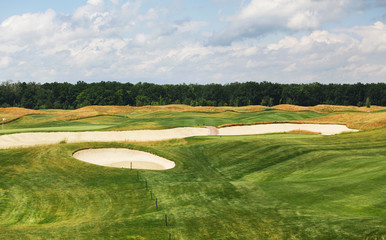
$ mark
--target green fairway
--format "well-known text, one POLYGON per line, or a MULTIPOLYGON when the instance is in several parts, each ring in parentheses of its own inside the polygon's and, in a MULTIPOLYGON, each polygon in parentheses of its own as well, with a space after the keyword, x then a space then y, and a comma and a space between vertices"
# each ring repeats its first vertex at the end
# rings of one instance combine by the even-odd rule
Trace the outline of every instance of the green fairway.
POLYGON ((42 132, 77 131, 92 131, 101 130, 115 126, 114 122, 101 122, 97 123, 89 122, 83 122, 75 120, 73 121, 67 121, 63 120, 55 119, 55 116, 49 115, 29 115, 6 124, 4 126, 0 131, 0 134, 7 134, 25 132, 42 132))
MULTIPOLYGON (((0 239, 168 239, 169 231, 175 239, 386 239, 386 128, 373 130, 332 136, 281 134, 250 136, 215 137, 196 137, 183 140, 174 140, 150 144, 110 143, 92 143, 64 144, 22 149, 0 150, 0 239), (124 147, 148 151, 176 162, 176 168, 165 171, 139 171, 141 179, 137 179, 137 170, 107 168, 78 161, 71 156, 74 151, 92 147, 124 147), (155 210, 155 200, 151 200, 150 189, 158 201, 159 211, 155 210), (169 226, 165 226, 164 214, 167 214, 169 226), (145 178, 149 189, 145 189, 145 178)), ((216 123, 237 120, 222 119, 216 115, 216 123)), ((256 121, 260 115, 252 114, 248 121, 256 121)), ((270 112, 267 116, 261 115, 262 122, 270 117, 270 112)), ((165 113, 159 113, 159 119, 166 118, 165 113)), ((185 125, 189 120, 181 120, 185 125)))
POLYGON ((216 126, 224 124, 258 122, 281 121, 300 120, 329 115, 312 112, 289 112, 277 110, 272 110, 268 111, 246 113, 228 112, 213 113, 207 112, 167 112, 161 111, 145 113, 118 114, 114 115, 108 115, 89 117, 73 120, 64 120, 54 115, 28 115, 8 123, 4 124, 4 128, 0 130, 0 134, 7 134, 25 132, 40 132, 69 131, 89 131, 122 130, 151 129, 162 129, 178 127, 191 127, 207 125, 210 126, 216 126))
POLYGON ((248 113, 226 112, 215 113, 181 112, 163 112, 141 113, 136 113, 128 115, 129 119, 129 126, 141 125, 158 126, 158 128, 168 128, 190 126, 200 126, 204 125, 211 126, 218 126, 223 124, 238 123, 260 122, 279 121, 300 120, 328 115, 312 112, 288 112, 276 110, 248 113))

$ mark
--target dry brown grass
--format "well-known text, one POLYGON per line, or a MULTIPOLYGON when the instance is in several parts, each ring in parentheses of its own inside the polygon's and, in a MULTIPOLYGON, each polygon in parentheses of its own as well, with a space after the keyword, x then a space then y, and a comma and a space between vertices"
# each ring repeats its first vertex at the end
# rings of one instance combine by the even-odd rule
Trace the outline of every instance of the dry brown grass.
POLYGON ((330 124, 343 124, 350 128, 362 130, 378 128, 386 126, 386 112, 366 113, 368 112, 357 112, 353 113, 347 113, 337 114, 310 119, 298 121, 295 122, 304 123, 309 123, 330 124))
POLYGON ((107 115, 122 114, 134 112, 132 110, 133 107, 127 106, 89 106, 81 108, 68 112, 61 113, 59 119, 69 120, 73 120, 102 115, 107 115))
POLYGON ((312 111, 320 113, 325 113, 346 112, 371 112, 383 110, 386 110, 386 107, 378 106, 371 106, 370 108, 364 107, 349 106, 333 105, 319 105, 306 107, 294 105, 284 104, 283 104, 275 106, 271 108, 286 111, 312 111))
POLYGON ((123 141, 127 143, 132 143, 140 145, 151 146, 172 146, 170 145, 175 146, 187 145, 188 143, 188 141, 184 139, 167 139, 169 140, 155 141, 138 142, 136 141, 123 141))
MULTIPOLYGON (((146 113, 147 112, 155 112, 159 111, 172 112, 235 112, 243 113, 264 111, 267 107, 259 105, 254 105, 239 107, 225 106, 221 107, 203 106, 192 106, 176 104, 170 104, 172 105, 152 106, 143 106, 139 107, 135 106, 88 106, 68 112, 56 112, 56 114, 60 115, 59 119, 72 120, 103 115, 128 114, 138 112, 146 113)), ((345 106, 321 105, 311 107, 307 107, 285 104, 272 107, 271 109, 286 111, 311 111, 323 113, 348 112, 358 112, 377 111, 386 109, 386 107, 373 106, 370 108, 363 107, 345 106)))
POLYGON ((61 113, 60 119, 68 120, 72 120, 103 115, 128 114, 136 112, 140 112, 144 113, 149 112, 163 111, 168 112, 224 112, 228 111, 241 112, 250 112, 263 111, 265 107, 257 105, 255 106, 233 107, 222 107, 200 106, 196 107, 176 104, 171 105, 153 106, 143 106, 139 107, 133 106, 89 106, 81 108, 68 112, 61 113))
POLYGON ((133 124, 123 127, 111 128, 110 131, 120 131, 137 130, 142 130, 146 129, 147 130, 157 130, 164 129, 164 127, 155 122, 145 122, 143 123, 139 123, 133 124))
POLYGON ((217 128, 221 128, 237 126, 246 126, 250 125, 267 124, 273 124, 290 123, 295 123, 298 121, 271 121, 267 122, 257 122, 241 123, 237 123, 225 124, 217 126, 217 128))
MULTIPOLYGON (((7 108, 0 108, 0 118, 6 118, 8 122, 30 114, 57 115, 59 119, 70 120, 79 119, 96 116, 104 115, 127 114, 137 112, 154 112, 158 111, 171 112, 211 112, 215 113, 232 112, 254 112, 263 111, 267 108, 259 105, 239 107, 209 107, 211 106, 196 107, 173 104, 174 105, 154 106, 144 106, 140 107, 130 106, 89 106, 71 111, 42 112, 44 111, 13 107, 7 108)), ((337 124, 343 124, 350 128, 360 129, 360 130, 377 128, 386 126, 386 112, 373 112, 375 111, 386 110, 386 107, 374 106, 370 108, 365 107, 345 106, 320 105, 309 107, 298 106, 294 105, 282 104, 271 108, 284 111, 312 111, 324 113, 337 113, 332 115, 311 119, 296 121, 278 121, 266 122, 236 123, 228 124, 217 126, 222 127, 275 123, 304 123, 337 124)), ((151 126, 156 130, 160 126, 151 126)), ((135 129, 139 129, 138 125, 135 129)))
POLYGON ((228 127, 235 126, 243 126, 261 124, 289 123, 322 124, 341 124, 345 125, 349 128, 361 130, 372 129, 378 128, 386 126, 386 112, 367 113, 367 112, 356 112, 352 113, 347 113, 337 114, 320 117, 310 119, 302 120, 282 121, 260 122, 240 123, 236 123, 219 125, 218 128, 228 127))
POLYGON ((317 135, 321 134, 320 132, 316 132, 304 130, 291 130, 293 131, 289 131, 288 133, 295 134, 304 134, 313 135, 317 135))
POLYGON ((286 104, 280 104, 282 105, 277 105, 272 107, 273 109, 285 111, 297 112, 300 111, 310 111, 309 107, 305 107, 301 106, 286 104))
POLYGON ((34 114, 38 114, 47 115, 48 113, 36 110, 34 110, 23 108, 14 107, 10 107, 8 108, 0 108, 0 115, 1 119, 6 118, 6 121, 4 122, 9 122, 24 116, 34 114))
POLYGON ((192 106, 176 104, 170 104, 172 105, 155 106, 151 106, 133 107, 134 112, 148 112, 161 111, 182 112, 187 112, 185 111, 194 112, 224 112, 228 111, 241 112, 250 112, 263 111, 264 107, 259 105, 255 105, 239 107, 225 106, 221 107, 207 106, 192 106))
POLYGON ((329 113, 336 112, 372 112, 386 109, 386 107, 372 106, 369 108, 365 107, 347 106, 342 106, 336 105, 338 106, 332 105, 319 105, 312 107, 313 111, 320 112, 325 112, 329 113))

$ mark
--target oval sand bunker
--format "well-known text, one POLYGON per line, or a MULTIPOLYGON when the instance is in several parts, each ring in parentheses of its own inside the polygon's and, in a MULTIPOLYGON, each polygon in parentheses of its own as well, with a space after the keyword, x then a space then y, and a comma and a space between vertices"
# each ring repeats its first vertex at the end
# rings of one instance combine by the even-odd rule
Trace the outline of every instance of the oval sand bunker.
POLYGON ((101 148, 99 149, 90 149, 80 150, 74 153, 73 157, 79 160, 90 163, 103 166, 121 168, 145 169, 150 170, 164 170, 174 168, 175 164, 174 162, 164 158, 145 152, 141 151, 122 148, 101 148))

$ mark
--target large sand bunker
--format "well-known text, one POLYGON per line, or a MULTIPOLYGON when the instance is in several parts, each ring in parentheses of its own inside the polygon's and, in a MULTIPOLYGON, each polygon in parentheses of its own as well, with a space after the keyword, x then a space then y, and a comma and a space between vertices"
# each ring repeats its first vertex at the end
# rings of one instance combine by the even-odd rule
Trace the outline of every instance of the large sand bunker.
POLYGON ((325 124, 300 124, 285 123, 281 124, 262 124, 247 126, 238 126, 222 128, 218 129, 214 127, 204 128, 187 127, 159 130, 140 130, 124 131, 80 132, 68 132, 30 133, 20 133, 0 136, 0 149, 18 147, 25 147, 50 144, 57 144, 63 141, 68 143, 83 142, 92 142, 135 141, 139 142, 152 141, 158 141, 172 139, 178 139, 196 136, 225 135, 246 135, 287 132, 302 130, 312 132, 317 132, 323 135, 331 135, 345 132, 358 131, 353 129, 350 129, 343 125, 325 124))
POLYGON ((139 169, 156 170, 164 170, 174 168, 175 164, 174 162, 164 158, 145 152, 136 150, 132 150, 123 148, 102 148, 100 149, 90 149, 80 150, 74 153, 73 157, 79 160, 90 163, 98 165, 110 167, 125 168, 139 169))
POLYGON ((228 136, 231 135, 250 135, 255 134, 278 133, 285 132, 302 131, 319 133, 322 135, 332 135, 344 132, 358 131, 353 129, 350 129, 343 125, 325 124, 301 124, 285 123, 280 124, 262 124, 246 126, 238 126, 222 128, 218 129, 219 131, 218 135, 228 136))

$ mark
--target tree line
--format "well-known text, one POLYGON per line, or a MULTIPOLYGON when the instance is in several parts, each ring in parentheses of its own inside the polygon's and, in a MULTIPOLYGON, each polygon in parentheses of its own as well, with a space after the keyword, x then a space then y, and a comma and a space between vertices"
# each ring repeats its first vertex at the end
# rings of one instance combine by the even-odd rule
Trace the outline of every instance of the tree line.
POLYGON ((173 85, 167 84, 137 83, 105 82, 87 83, 79 80, 76 84, 55 82, 51 83, 17 82, 8 81, 0 83, 0 107, 23 107, 33 109, 74 109, 90 105, 128 105, 133 106, 179 104, 195 106, 235 106, 258 105, 271 106, 281 104, 292 104, 304 106, 312 106, 320 104, 366 106, 373 105, 386 106, 386 83, 326 84, 315 83, 305 84, 283 84, 267 82, 253 82, 221 84, 209 84, 205 85, 195 84, 183 84, 173 85))

